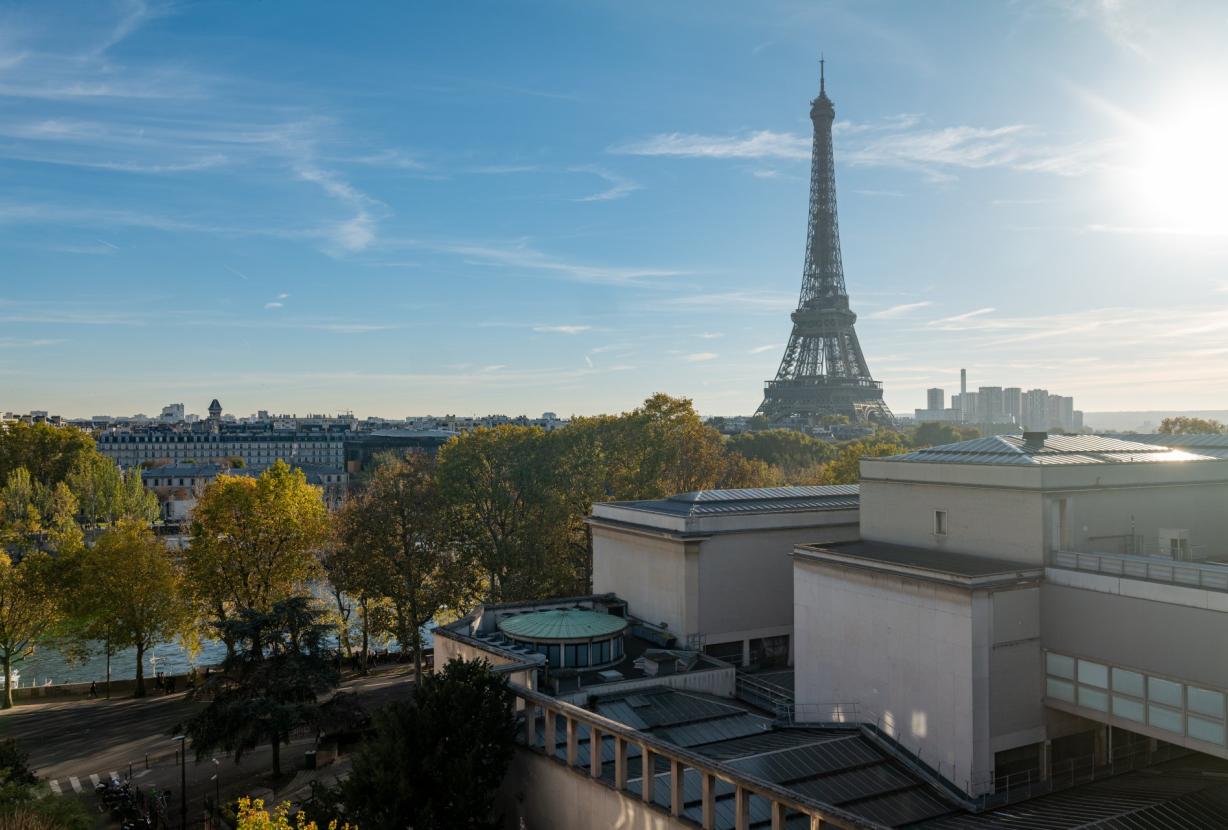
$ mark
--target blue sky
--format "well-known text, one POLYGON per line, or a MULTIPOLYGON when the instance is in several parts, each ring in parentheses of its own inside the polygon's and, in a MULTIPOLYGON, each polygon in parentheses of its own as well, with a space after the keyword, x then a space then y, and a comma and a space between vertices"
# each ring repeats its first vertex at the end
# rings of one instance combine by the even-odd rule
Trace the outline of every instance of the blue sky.
POLYGON ((777 367, 799 288, 806 213, 811 99, 822 50, 837 114, 837 177, 846 276, 868 362, 897 412, 923 404, 926 386, 956 387, 961 365, 974 385, 1046 386, 1089 410, 1228 406, 1228 168, 1225 156, 1228 14, 1221 3, 1079 2, 510 2, 410 4, 134 2, 0 3, 0 411, 44 408, 70 415, 151 412, 174 400, 199 413, 215 395, 232 412, 353 410, 359 414, 623 411, 657 390, 692 397, 704 414, 750 413, 777 367))

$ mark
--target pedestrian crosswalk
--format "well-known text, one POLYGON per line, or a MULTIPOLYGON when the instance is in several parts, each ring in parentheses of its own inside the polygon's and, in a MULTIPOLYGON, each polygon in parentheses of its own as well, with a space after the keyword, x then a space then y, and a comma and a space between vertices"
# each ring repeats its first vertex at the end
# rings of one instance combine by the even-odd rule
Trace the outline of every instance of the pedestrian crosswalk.
MULTIPOLYGON (((76 794, 82 794, 86 792, 86 787, 78 776, 68 776, 63 779, 48 779, 46 783, 53 794, 58 795, 63 795, 70 791, 76 794)), ((115 769, 106 774, 105 780, 99 773, 92 773, 88 775, 90 793, 104 781, 123 780, 115 769)), ((151 769, 142 769, 133 775, 133 779, 139 779, 150 773, 151 769)))

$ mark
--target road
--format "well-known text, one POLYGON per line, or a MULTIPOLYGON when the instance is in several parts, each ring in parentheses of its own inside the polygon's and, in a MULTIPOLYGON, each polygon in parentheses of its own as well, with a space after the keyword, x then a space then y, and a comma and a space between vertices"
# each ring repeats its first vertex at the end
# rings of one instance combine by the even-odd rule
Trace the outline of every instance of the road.
MULTIPOLYGON (((0 736, 16 738, 30 755, 30 765, 55 795, 93 797, 93 786, 115 774, 122 778, 130 774, 143 791, 171 791, 169 812, 177 825, 179 814, 180 769, 178 763, 179 742, 173 739, 172 728, 206 704, 187 700, 184 693, 172 695, 106 700, 82 700, 30 703, 0 713, 0 736)), ((213 797, 215 785, 225 799, 252 790, 271 768, 271 751, 267 744, 244 756, 240 765, 224 754, 198 762, 189 743, 186 771, 189 816, 199 816, 205 795, 213 797)), ((412 684, 412 669, 400 667, 343 683, 340 691, 355 693, 368 712, 409 692, 412 684)), ((311 739, 302 739, 282 747, 283 770, 301 767, 304 752, 314 747, 311 739)))

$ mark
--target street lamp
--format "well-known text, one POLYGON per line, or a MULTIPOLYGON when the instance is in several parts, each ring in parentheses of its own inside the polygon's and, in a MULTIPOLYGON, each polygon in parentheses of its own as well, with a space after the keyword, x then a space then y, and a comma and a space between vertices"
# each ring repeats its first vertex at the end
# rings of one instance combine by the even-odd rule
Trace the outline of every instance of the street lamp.
POLYGON ((214 806, 220 817, 220 761, 215 757, 211 759, 215 767, 215 772, 211 779, 215 782, 215 802, 214 806))
POLYGON ((181 830, 187 830, 187 803, 186 780, 186 734, 181 734, 171 739, 180 741, 181 787, 181 830))

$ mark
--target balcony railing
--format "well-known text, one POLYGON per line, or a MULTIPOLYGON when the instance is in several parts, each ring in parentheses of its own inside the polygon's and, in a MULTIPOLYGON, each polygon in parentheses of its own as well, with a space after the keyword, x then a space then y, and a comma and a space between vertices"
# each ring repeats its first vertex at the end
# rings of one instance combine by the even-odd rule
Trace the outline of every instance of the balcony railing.
POLYGON ((726 764, 705 757, 579 707, 512 683, 521 722, 521 744, 578 774, 592 778, 594 784, 611 787, 625 798, 641 800, 644 809, 660 810, 672 816, 689 819, 706 830, 713 830, 717 823, 717 802, 733 797, 734 829, 745 830, 769 817, 771 830, 781 830, 796 816, 808 817, 810 829, 843 828, 854 830, 885 827, 877 823, 828 804, 812 800, 772 782, 750 776, 726 764))
POLYGON ((1065 551, 1054 551, 1051 556, 1051 564, 1056 567, 1098 573, 1107 575, 1146 580, 1217 591, 1228 591, 1228 566, 1214 563, 1180 561, 1157 556, 1144 556, 1108 553, 1065 551))

